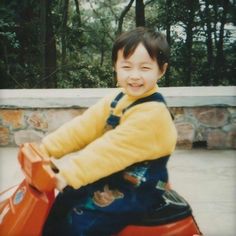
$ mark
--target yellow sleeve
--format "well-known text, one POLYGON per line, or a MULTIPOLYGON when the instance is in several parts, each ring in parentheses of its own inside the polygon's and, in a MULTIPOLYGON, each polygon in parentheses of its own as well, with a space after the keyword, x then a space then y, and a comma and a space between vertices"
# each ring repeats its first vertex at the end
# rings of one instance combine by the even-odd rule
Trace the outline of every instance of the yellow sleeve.
POLYGON ((109 113, 110 106, 108 97, 102 99, 96 104, 87 109, 83 114, 76 117, 70 121, 66 123, 60 127, 55 131, 46 136, 42 141, 41 145, 41 149, 45 151, 50 156, 57 158, 59 158, 71 152, 77 151, 83 148, 97 138, 102 135, 104 128, 105 123, 109 113))
POLYGON ((142 161, 155 159, 169 154, 174 150, 177 136, 175 127, 168 111, 163 104, 154 102, 143 104, 141 104, 127 111, 125 115, 122 117, 121 124, 113 130, 109 131, 88 145, 76 155, 68 159, 60 165, 58 166, 61 173, 69 185, 76 188, 92 183, 106 176, 108 176, 125 168, 135 163, 142 161))

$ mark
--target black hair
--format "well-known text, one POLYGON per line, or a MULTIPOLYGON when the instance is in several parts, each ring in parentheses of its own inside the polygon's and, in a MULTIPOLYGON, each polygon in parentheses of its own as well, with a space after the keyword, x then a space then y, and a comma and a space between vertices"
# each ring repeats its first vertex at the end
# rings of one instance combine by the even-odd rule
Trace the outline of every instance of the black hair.
POLYGON ((157 32, 153 30, 143 27, 138 27, 130 31, 126 32, 125 32, 118 36, 114 43, 112 50, 112 62, 114 67, 117 60, 118 51, 122 49, 124 50, 124 57, 127 58, 132 55, 136 48, 140 43, 142 43, 148 52, 150 56, 153 60, 156 60, 159 67, 162 71, 164 68, 164 64, 169 62, 169 57, 170 51, 168 43, 166 39, 166 36, 160 32, 157 32))

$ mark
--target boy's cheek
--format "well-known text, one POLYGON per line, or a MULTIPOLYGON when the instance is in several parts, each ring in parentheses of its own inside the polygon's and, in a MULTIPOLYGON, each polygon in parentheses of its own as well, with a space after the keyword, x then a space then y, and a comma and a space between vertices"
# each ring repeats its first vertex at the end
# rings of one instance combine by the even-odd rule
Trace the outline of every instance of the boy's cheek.
POLYGON ((117 78, 125 78, 130 74, 128 72, 120 70, 118 70, 117 73, 117 78))

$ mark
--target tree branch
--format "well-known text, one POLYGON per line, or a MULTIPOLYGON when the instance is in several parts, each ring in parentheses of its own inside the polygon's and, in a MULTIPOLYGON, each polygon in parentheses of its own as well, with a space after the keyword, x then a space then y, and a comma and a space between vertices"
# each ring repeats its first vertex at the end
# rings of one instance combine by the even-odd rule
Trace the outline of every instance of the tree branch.
POLYGON ((121 14, 119 18, 118 28, 116 34, 117 35, 121 33, 122 31, 122 29, 124 18, 130 9, 134 1, 135 0, 130 0, 130 2, 128 4, 121 13, 121 14))

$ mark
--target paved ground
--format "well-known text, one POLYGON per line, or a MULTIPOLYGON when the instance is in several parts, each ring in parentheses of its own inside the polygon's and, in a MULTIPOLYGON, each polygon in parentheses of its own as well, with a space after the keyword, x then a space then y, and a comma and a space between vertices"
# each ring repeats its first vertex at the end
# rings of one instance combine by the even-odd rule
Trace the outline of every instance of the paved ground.
MULTIPOLYGON (((170 180, 173 188, 179 192, 191 205, 196 219, 201 229, 205 236, 232 236, 236 235, 236 159, 236 151, 230 150, 212 151, 195 149, 197 150, 176 150, 169 163, 170 180)), ((13 185, 19 183, 23 177, 19 169, 16 157, 17 149, 13 148, 0 148, 0 192, 13 185)))

